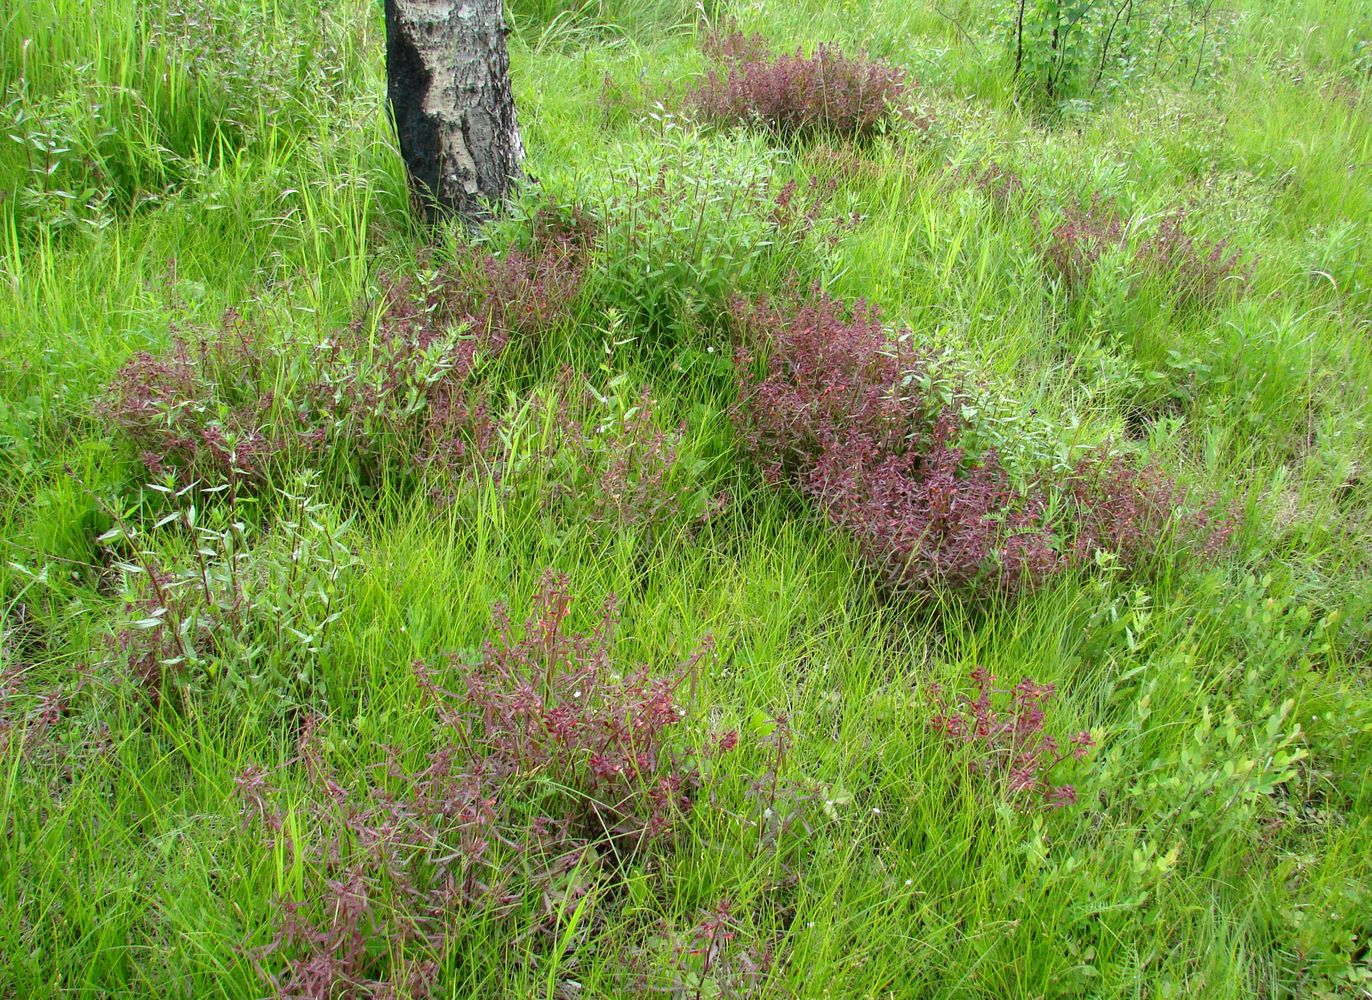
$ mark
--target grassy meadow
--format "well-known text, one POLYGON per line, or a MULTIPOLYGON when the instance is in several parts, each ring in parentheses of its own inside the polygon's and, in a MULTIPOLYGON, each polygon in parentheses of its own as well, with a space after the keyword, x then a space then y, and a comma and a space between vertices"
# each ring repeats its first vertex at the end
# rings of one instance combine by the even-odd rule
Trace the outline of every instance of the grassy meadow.
POLYGON ((1016 4, 961 0, 511 0, 513 84, 532 186, 477 237, 419 221, 386 113, 382 4, 369 0, 8 0, 0 20, 0 996, 887 997, 1372 997, 1372 11, 1358 0, 1137 1, 1106 54, 1067 50, 1057 82, 1037 1, 1016 74, 1016 4), (954 413, 963 453, 920 424, 890 449, 953 458, 946 489, 961 498, 991 463, 1004 474, 964 526, 988 551, 926 572, 933 457, 868 480, 843 412, 771 411, 768 390, 823 364, 800 342, 806 301, 829 302, 817 342, 844 345, 870 302, 889 338, 841 376, 856 383, 895 362, 914 373, 872 395, 886 429, 910 399, 954 413), (900 107, 859 136, 704 115, 698 88, 729 61, 710 42, 734 23, 784 54, 828 44, 902 70, 900 107), (1145 493, 1073 495, 1076 462, 1099 453, 1154 472, 1167 485, 1145 493), (1044 542, 1042 569, 1010 574, 1011 503, 1044 542))

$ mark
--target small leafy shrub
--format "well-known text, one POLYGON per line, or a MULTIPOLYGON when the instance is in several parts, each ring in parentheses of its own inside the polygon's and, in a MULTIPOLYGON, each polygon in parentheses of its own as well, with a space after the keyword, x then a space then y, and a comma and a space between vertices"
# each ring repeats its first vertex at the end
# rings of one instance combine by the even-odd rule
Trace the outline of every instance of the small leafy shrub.
POLYGON ((1182 538, 1193 555, 1210 560, 1221 552, 1236 530, 1236 512, 1220 510, 1212 499, 1192 499, 1171 477, 1151 463, 1140 466, 1107 449, 1098 449, 1081 458, 1063 479, 1061 486, 1072 516, 1071 556, 1078 562, 1092 562, 1099 551, 1116 555, 1124 566, 1140 566, 1173 531, 1182 538))
POLYGON ((37 763, 58 763, 65 755, 57 740, 59 726, 63 719, 70 715, 89 679, 85 672, 78 673, 70 683, 41 691, 26 691, 25 675, 29 669, 25 664, 0 664, 0 753, 11 754, 31 765, 37 763))
MULTIPOLYGON (((746 997, 762 995, 768 974, 776 962, 775 947, 770 941, 761 945, 749 942, 746 925, 728 899, 722 899, 713 906, 697 914, 697 922, 685 933, 664 927, 663 934, 666 955, 653 955, 658 978, 662 978, 663 958, 670 977, 657 988, 681 997, 746 997)), ((645 991, 649 977, 643 976, 645 991)))
MULTIPOLYGON (((1240 291, 1251 279, 1251 268, 1244 265, 1242 250, 1229 250, 1228 241, 1223 239, 1205 246, 1186 232, 1187 209, 1177 209, 1163 217, 1153 235, 1135 248, 1132 259, 1141 272, 1170 287, 1180 307, 1214 305, 1229 291, 1240 291)), ((1079 293, 1086 287, 1104 255, 1125 246, 1129 225, 1097 192, 1085 210, 1069 204, 1045 241, 1043 255, 1049 270, 1069 293, 1079 293)))
POLYGON ((1096 192, 1086 210, 1070 204, 1064 209, 1061 220, 1051 231, 1044 249, 1044 258, 1050 270, 1068 293, 1078 293, 1086 287, 1098 263, 1104 254, 1123 245, 1125 238, 1125 222, 1096 192))
POLYGON ((1140 86, 1146 77, 1164 70, 1181 71, 1194 83, 1199 79, 1208 59, 1214 61, 1217 31, 1212 21, 1215 4, 1188 0, 1184 3, 1142 0, 1014 0, 1003 23, 1010 52, 1012 78, 1021 96, 1036 110, 1054 116, 1074 107, 1088 106, 1111 93, 1140 86))
MULTIPOLYGON (((435 746, 410 765, 398 751, 357 787, 347 787, 326 763, 308 724, 299 757, 310 789, 302 811, 323 877, 322 905, 287 904, 281 933, 261 959, 286 969, 278 987, 285 992, 328 997, 340 989, 398 987, 430 981, 429 955, 442 955, 446 935, 463 921, 482 920, 499 932, 537 943, 555 929, 560 907, 577 900, 632 859, 642 859, 670 839, 674 824, 690 811, 699 776, 683 732, 688 714, 684 699, 708 643, 671 672, 616 668, 611 652, 615 615, 611 601, 588 633, 570 628, 572 600, 566 578, 549 573, 543 580, 528 620, 517 626, 497 608, 495 633, 472 662, 453 655, 440 664, 416 664, 417 677, 435 726, 435 746)), ((238 778, 246 822, 262 824, 275 841, 290 836, 264 769, 253 767, 238 778)), ((723 753, 732 745, 717 739, 708 753, 723 753)))
POLYGON ((967 178, 975 189, 998 211, 1002 213, 1008 211, 1025 190, 1023 182, 1019 175, 1013 171, 991 162, 979 170, 969 171, 967 178))
POLYGON ((130 438, 147 470, 155 476, 174 469, 215 482, 237 477, 256 481, 266 476, 274 460, 294 447, 310 448, 311 440, 276 428, 273 413, 277 400, 268 388, 280 360, 257 328, 250 325, 238 312, 226 311, 218 330, 192 343, 178 336, 170 351, 160 356, 141 351, 119 370, 99 411, 130 438))
POLYGON ((1169 478, 1153 468, 1138 469, 1107 449, 1091 453, 1065 471, 1041 470, 1016 487, 994 444, 970 452, 964 444, 978 438, 967 387, 938 373, 940 366, 913 346, 910 330, 889 334, 875 309, 859 302, 848 314, 841 303, 822 295, 789 309, 737 300, 733 312, 743 335, 763 357, 744 352, 739 359, 740 394, 738 420, 745 448, 758 462, 766 479, 791 483, 855 540, 866 563, 891 589, 921 591, 946 585, 974 592, 1015 590, 1040 583, 1068 567, 1093 562, 1100 550, 1112 551, 1127 568, 1141 567, 1172 526, 1188 530, 1202 555, 1217 551, 1230 529, 1206 508, 1188 513, 1184 495, 1169 478))
POLYGON ((274 469, 332 462, 345 464, 359 482, 372 482, 385 471, 435 467, 453 475, 490 453, 496 430, 486 395, 474 376, 478 363, 517 345, 531 344, 566 321, 583 277, 586 252, 582 234, 548 224, 529 249, 500 254, 479 253, 426 276, 390 278, 383 289, 383 306, 374 332, 360 321, 322 345, 306 348, 227 313, 220 328, 192 343, 179 337, 167 355, 138 354, 118 372, 100 409, 133 443, 150 473, 169 471, 210 482, 265 480, 274 469))
POLYGON ((994 449, 973 458, 956 445, 965 424, 960 414, 961 388, 940 378, 929 358, 918 353, 907 330, 891 338, 875 309, 860 302, 847 317, 840 302, 822 295, 789 313, 766 304, 735 302, 735 316, 750 341, 766 345, 765 367, 760 374, 751 355, 741 356, 740 418, 745 446, 759 462, 767 479, 792 482, 856 539, 868 563, 894 588, 926 589, 936 584, 973 585, 997 578, 1017 582, 1024 573, 1041 578, 1059 562, 1039 521, 1039 501, 1013 491, 994 449))
POLYGON ((696 779, 686 751, 675 738, 676 728, 688 712, 677 700, 682 687, 712 650, 708 641, 671 673, 655 677, 646 665, 627 672, 615 670, 610 654, 615 622, 614 601, 607 602, 593 631, 579 634, 567 627, 572 601, 566 577, 550 573, 545 576, 529 619, 516 628, 501 607, 496 609, 496 637, 484 645, 478 662, 468 665, 451 656, 447 667, 463 681, 465 690, 448 697, 431 682, 433 667, 421 669, 421 680, 449 727, 460 720, 459 734, 502 779, 535 776, 550 778, 558 791, 550 803, 556 820, 623 856, 642 849, 668 833, 674 820, 690 806, 690 793, 696 779))
POLYGON ((712 517, 727 505, 727 495, 710 488, 706 472, 711 463, 684 421, 667 427, 657 418, 657 404, 648 385, 634 390, 623 377, 613 379, 603 394, 586 381, 578 387, 575 376, 565 372, 555 400, 548 403, 540 421, 548 426, 542 436, 544 445, 529 456, 539 474, 537 481, 543 504, 556 512, 563 523, 583 529, 605 527, 616 533, 659 534, 673 525, 696 525, 712 517))
POLYGON ((367 483, 386 470, 430 470, 451 479, 474 467, 499 471, 498 423, 488 394, 478 376, 478 368, 513 347, 534 347, 541 336, 564 323, 583 276, 583 252, 568 234, 556 234, 529 251, 511 250, 502 257, 483 253, 453 269, 390 281, 383 290, 383 310, 374 335, 359 324, 315 352, 314 377, 304 383, 299 413, 333 461, 348 463, 355 478, 367 483))
POLYGON ((118 577, 125 610, 116 631, 116 651, 109 665, 135 683, 154 706, 166 700, 178 706, 212 687, 271 715, 323 701, 319 665, 329 646, 331 627, 339 618, 339 586, 357 562, 348 546, 347 524, 315 496, 313 478, 307 475, 282 494, 282 505, 272 530, 256 541, 233 501, 212 516, 198 509, 193 497, 229 491, 229 487, 198 488, 196 484, 176 488, 171 480, 149 484, 148 490, 166 496, 172 508, 149 527, 140 526, 132 515, 116 517, 114 526, 100 537, 118 577))
POLYGON ((718 65, 707 73, 706 81, 689 94, 689 102, 704 120, 720 125, 755 125, 785 139, 806 139, 822 133, 857 140, 871 137, 893 123, 909 88, 903 71, 883 61, 850 56, 833 46, 822 45, 808 58, 799 50, 793 55, 774 56, 761 36, 736 33, 709 35, 704 44, 706 54, 718 65))
POLYGON ((826 451, 809 478, 809 485, 833 522, 854 538, 865 561, 893 590, 928 590, 937 586, 996 589, 1035 585, 1062 568, 1063 561, 1043 520, 1042 497, 1014 490, 994 451, 971 463, 953 442, 959 423, 948 411, 937 421, 926 451, 883 456, 862 446, 845 462, 841 448, 826 451))
POLYGON ((832 188, 827 185, 792 186, 775 180, 783 162, 779 154, 757 139, 732 140, 722 136, 701 136, 664 117, 651 145, 617 149, 613 158, 618 165, 602 186, 600 215, 606 222, 605 238, 590 285, 596 300, 606 311, 613 310, 649 346, 664 345, 675 350, 674 364, 728 375, 728 359, 699 349, 699 334, 716 326, 731 296, 742 289, 765 288, 795 271, 807 280, 822 270, 845 223, 826 214, 832 188))
POLYGON ((1229 251, 1228 240, 1222 239, 1208 246, 1200 243, 1185 231, 1187 213, 1186 209, 1177 209, 1162 219, 1154 236, 1139 246, 1135 256, 1137 263, 1147 272, 1170 284, 1179 303, 1184 307, 1195 305, 1200 306, 1216 303, 1229 291, 1239 291, 1251 281, 1251 267, 1242 263, 1242 250, 1229 251))
POLYGON ((1089 732, 1081 731, 1065 742, 1045 732, 1045 706, 1054 693, 1054 686, 1037 684, 1027 677, 1010 689, 997 687, 993 675, 979 666, 970 673, 976 696, 965 694, 949 705, 942 691, 935 689, 937 711, 930 717, 930 725, 953 744, 967 748, 969 772, 995 785, 995 790, 1021 809, 1057 808, 1076 802, 1075 785, 1057 782, 1052 774, 1068 759, 1083 760, 1095 743, 1089 732))

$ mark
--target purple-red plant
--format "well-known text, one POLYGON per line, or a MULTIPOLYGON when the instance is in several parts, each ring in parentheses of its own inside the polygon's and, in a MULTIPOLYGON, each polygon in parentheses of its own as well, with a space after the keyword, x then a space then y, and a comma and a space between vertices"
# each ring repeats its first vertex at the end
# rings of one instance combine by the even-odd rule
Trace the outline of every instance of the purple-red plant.
POLYGON ((807 479, 805 489, 817 497, 832 521, 854 538, 865 561, 892 590, 927 590, 937 586, 998 589, 1037 584, 1065 565, 1044 523, 1042 497, 1014 490, 994 451, 971 463, 953 441, 959 425, 950 411, 943 411, 925 451, 881 455, 860 439, 848 450, 837 448, 826 451, 807 479))
POLYGON ((998 581, 1018 585, 1024 576, 1043 578, 1061 563, 1039 519, 1041 500, 1014 492, 994 450, 972 459, 959 446, 961 389, 951 385, 944 394, 934 389, 938 376, 907 334, 891 337, 875 308, 859 302, 847 316, 841 303, 822 294, 788 312, 765 303, 734 302, 733 312, 746 337, 766 353, 763 371, 751 355, 741 355, 739 420, 744 442, 768 479, 790 481, 856 539, 866 560, 890 586, 901 589, 998 581))
MULTIPOLYGON (((1186 232, 1187 209, 1179 208, 1163 217, 1154 235, 1136 248, 1133 258, 1144 273, 1170 284, 1182 307, 1214 303, 1230 290, 1241 290, 1252 280, 1251 262, 1245 264, 1242 250, 1231 250, 1225 238, 1211 244, 1200 242, 1186 232)), ((1086 210, 1069 205, 1049 235, 1042 252, 1050 271, 1057 276, 1070 293, 1083 289, 1103 254, 1126 243, 1126 221, 1096 192, 1086 210)))
POLYGON ((293 433, 294 428, 277 426, 275 396, 266 388, 275 358, 262 342, 261 329, 246 322, 236 310, 228 310, 216 331, 191 343, 178 335, 167 354, 138 353, 117 372, 100 412, 131 439, 148 470, 155 475, 175 468, 218 482, 238 477, 256 481, 265 476, 273 460, 294 446, 309 448, 309 441, 293 433))
POLYGON ((1206 507, 1188 511, 1183 493, 1171 479, 1152 467, 1137 468, 1105 448, 1087 457, 1067 474, 1044 475, 1020 488, 1014 487, 994 448, 968 455, 970 398, 964 386, 941 377, 935 364, 913 345, 910 331, 888 332, 875 309, 860 302, 849 311, 837 300, 821 294, 788 308, 736 299, 731 312, 745 339, 758 353, 740 353, 738 422, 744 444, 768 480, 790 482, 856 541, 865 562, 893 590, 924 590, 944 585, 976 591, 1007 591, 1038 584, 1069 566, 1089 563, 1101 548, 1115 552, 1126 567, 1139 566, 1174 524, 1205 554, 1214 554, 1231 530, 1206 507))
POLYGON ((1088 282, 1099 260, 1106 252, 1123 244, 1125 237, 1125 222, 1097 191, 1086 210, 1070 204, 1064 209, 1061 221, 1051 232, 1044 250, 1044 257, 1050 269, 1061 281, 1068 292, 1079 292, 1088 282))
POLYGON ((432 680, 432 667, 421 668, 421 682, 437 704, 443 720, 501 776, 545 775, 572 794, 571 811, 558 819, 575 823, 592 839, 604 838, 619 850, 634 850, 667 833, 674 817, 689 807, 694 774, 673 734, 687 711, 677 700, 679 690, 711 650, 708 641, 673 672, 655 677, 646 665, 624 673, 613 668, 610 652, 615 621, 613 599, 601 609, 597 626, 586 634, 568 629, 572 601, 565 577, 548 573, 536 597, 533 615, 518 629, 497 607, 497 638, 486 643, 477 663, 464 665, 455 657, 448 662, 462 677, 466 690, 455 695, 443 693, 432 680))
MULTIPOLYGON (((435 722, 434 747, 421 755, 391 749, 372 777, 350 786, 327 765, 315 717, 304 717, 297 760, 311 794, 293 797, 296 827, 306 824, 322 879, 314 904, 287 903, 279 935, 258 957, 266 976, 285 994, 316 997, 429 984, 434 970, 424 960, 405 966, 393 958, 439 953, 455 920, 476 916, 525 940, 555 928, 560 901, 584 892, 599 877, 667 840, 676 821, 690 810, 698 776, 687 740, 679 733, 688 713, 683 698, 709 643, 668 673, 617 668, 612 655, 614 604, 606 603, 589 632, 571 628, 572 600, 566 578, 549 572, 538 591, 531 616, 519 626, 497 607, 495 633, 473 661, 454 655, 439 664, 415 664, 420 690, 435 722)), ((237 780, 245 823, 260 823, 275 841, 292 834, 264 768, 250 767, 237 780)), ((708 742, 705 754, 727 754, 737 737, 726 733, 708 742)))
POLYGON ((822 133, 857 139, 869 137, 893 120, 908 89, 904 71, 884 61, 850 56, 833 46, 822 45, 808 58, 799 50, 793 55, 774 56, 763 38, 736 32, 709 36, 703 48, 719 65, 708 72, 706 80, 688 95, 691 103, 703 119, 722 125, 758 125, 786 138, 803 138, 822 133))
POLYGON ((1045 706, 1054 693, 1053 685, 1036 683, 1027 677, 1010 689, 996 687, 996 677, 979 666, 970 673, 976 696, 966 693, 949 705, 941 689, 933 691, 937 709, 929 720, 935 731, 969 752, 968 771, 994 783, 996 792, 1002 792, 1018 809, 1057 808, 1076 802, 1076 786, 1057 782, 1052 775, 1059 765, 1070 759, 1083 760, 1095 742, 1085 730, 1063 742, 1045 731, 1045 706))
POLYGON ((283 900, 280 925, 272 942, 252 953, 260 974, 280 996, 327 1000, 337 996, 427 995, 438 969, 427 957, 404 963, 409 951, 424 956, 441 952, 453 915, 497 917, 514 909, 519 896, 508 888, 509 875, 490 858, 499 834, 497 788, 479 761, 469 765, 448 746, 430 753, 419 768, 406 768, 393 750, 376 777, 359 788, 347 789, 325 762, 317 741, 318 717, 304 717, 296 762, 303 769, 311 794, 293 802, 295 825, 289 827, 265 768, 249 765, 236 779, 245 825, 260 823, 278 844, 302 829, 308 832, 302 848, 323 874, 312 900, 283 900))
MULTIPOLYGON (((511 250, 502 256, 487 253, 478 257, 465 275, 452 276, 436 290, 443 298, 444 311, 450 319, 466 319, 490 349, 501 350, 514 338, 532 341, 555 328, 567 317, 571 302, 580 289, 585 269, 585 245, 579 242, 585 235, 579 229, 547 229, 535 232, 536 243, 530 251, 511 250)), ((562 225, 554 221, 542 223, 547 227, 562 225)))
POLYGON ((307 354, 229 311, 219 329, 193 343, 179 338, 165 355, 139 354, 117 373, 101 411, 130 437, 150 472, 173 471, 201 481, 263 480, 275 464, 291 465, 323 455, 351 464, 365 480, 383 469, 435 466, 452 475, 475 464, 498 465, 498 428, 484 390, 474 382, 477 361, 500 354, 512 344, 531 344, 566 321, 584 274, 590 227, 582 217, 536 216, 531 247, 502 254, 477 253, 422 282, 408 275, 385 282, 382 307, 374 332, 360 321, 307 354))
POLYGON ((1213 500, 1192 501, 1176 481, 1151 463, 1140 466, 1105 448, 1081 458, 1060 484, 1071 509, 1072 536, 1069 554, 1078 563, 1090 562, 1099 550, 1115 554, 1126 567, 1141 564, 1171 531, 1178 532, 1191 553, 1209 559, 1219 554, 1237 527, 1233 513, 1218 510, 1213 500))
POLYGON ((1146 271, 1170 283, 1182 306, 1210 304, 1216 301, 1228 290, 1241 290, 1251 281, 1251 265, 1244 265, 1242 250, 1229 251, 1229 242, 1225 238, 1209 245, 1199 242, 1185 231, 1187 209, 1179 208, 1163 217, 1154 236, 1139 247, 1135 259, 1146 271))

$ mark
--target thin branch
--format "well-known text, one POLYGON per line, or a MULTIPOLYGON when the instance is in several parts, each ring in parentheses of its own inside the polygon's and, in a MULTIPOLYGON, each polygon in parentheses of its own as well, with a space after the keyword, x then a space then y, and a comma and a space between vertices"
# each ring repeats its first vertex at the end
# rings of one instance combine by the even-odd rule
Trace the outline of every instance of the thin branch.
POLYGON ((1025 8, 1027 0, 1020 0, 1018 10, 1016 33, 1016 47, 1015 66, 1013 78, 1017 79, 1021 71, 1023 55, 1023 27, 1025 8))
POLYGON ((975 51, 980 55, 980 48, 974 37, 970 34, 959 20, 946 12, 935 2, 934 9, 937 14, 950 22, 957 30, 961 37, 971 44, 975 51))
POLYGON ((1202 13, 1203 25, 1203 31, 1198 52, 1196 68, 1192 81, 1192 89, 1196 88, 1205 58, 1205 47, 1208 40, 1211 13, 1215 0, 1208 0, 1202 13))
POLYGON ((1103 76, 1111 44, 1116 29, 1124 12, 1132 6, 1133 0, 1122 0, 1108 31, 1101 50, 1101 56, 1096 75, 1091 88, 1092 95, 1096 92, 1103 76))

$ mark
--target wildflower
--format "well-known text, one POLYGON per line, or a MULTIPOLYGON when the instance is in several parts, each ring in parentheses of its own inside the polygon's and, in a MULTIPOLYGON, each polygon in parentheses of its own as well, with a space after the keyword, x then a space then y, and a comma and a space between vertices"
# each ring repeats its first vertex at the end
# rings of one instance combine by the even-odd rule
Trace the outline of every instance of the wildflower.
POLYGON ((833 46, 821 45, 810 58, 798 51, 793 55, 773 56, 763 38, 736 33, 711 35, 704 44, 707 54, 715 57, 718 64, 688 98, 704 119, 721 124, 757 124, 787 139, 825 133, 857 138, 869 137, 895 118, 896 107, 909 88, 903 71, 883 61, 849 56, 833 46))

